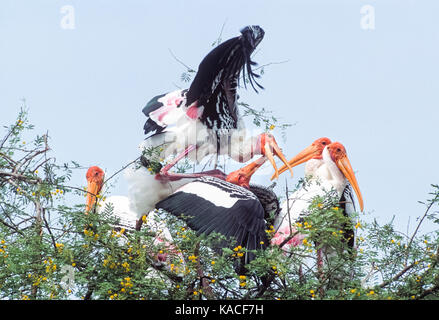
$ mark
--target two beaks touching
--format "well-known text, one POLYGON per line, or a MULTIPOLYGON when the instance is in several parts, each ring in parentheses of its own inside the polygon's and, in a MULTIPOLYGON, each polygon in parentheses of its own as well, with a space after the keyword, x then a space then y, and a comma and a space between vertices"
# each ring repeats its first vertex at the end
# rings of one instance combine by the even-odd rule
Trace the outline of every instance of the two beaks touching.
MULTIPOLYGON (((292 168, 313 159, 319 159, 336 165, 340 171, 353 188, 357 196, 361 211, 364 210, 363 198, 359 188, 358 183, 344 147, 340 142, 333 142, 328 138, 324 137, 316 140, 309 146, 299 153, 289 161, 286 160, 272 135, 266 134, 265 139, 261 139, 261 143, 264 147, 263 156, 242 168, 232 172, 226 176, 226 181, 243 187, 248 188, 252 176, 268 159, 276 171, 270 179, 278 178, 280 174, 289 169, 293 177, 292 168), (280 169, 277 169, 273 156, 279 157, 284 164, 280 169)), ((104 181, 104 171, 96 166, 92 166, 87 170, 86 178, 88 183, 87 187, 86 214, 92 210, 96 204, 97 196, 102 189, 104 181)))

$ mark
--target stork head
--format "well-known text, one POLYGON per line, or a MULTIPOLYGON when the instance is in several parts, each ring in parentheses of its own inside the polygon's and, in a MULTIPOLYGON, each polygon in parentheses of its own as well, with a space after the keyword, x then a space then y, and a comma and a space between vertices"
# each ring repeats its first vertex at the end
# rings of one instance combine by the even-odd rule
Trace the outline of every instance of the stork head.
POLYGON ((287 161, 276 141, 273 135, 269 133, 263 133, 258 136, 258 139, 256 145, 256 151, 265 156, 270 162, 275 170, 274 177, 278 178, 279 172, 275 163, 274 156, 277 156, 284 163, 286 168, 290 169, 291 176, 293 176, 293 172, 291 167, 287 161))
MULTIPOLYGON (((301 164, 311 159, 322 159, 322 153, 325 147, 331 144, 331 139, 323 137, 316 140, 309 146, 303 150, 289 161, 288 162, 289 167, 284 166, 279 169, 279 173, 283 173, 286 170, 301 164)), ((271 178, 272 181, 274 179, 275 175, 274 174, 271 178)))
POLYGON ((252 176, 262 164, 264 164, 267 159, 268 158, 262 157, 242 168, 232 172, 226 177, 226 181, 240 186, 242 187, 249 188, 249 186, 250 180, 252 176))
POLYGON ((87 184, 88 182, 87 189, 86 211, 85 212, 86 214, 91 211, 96 202, 96 196, 98 195, 102 188, 104 180, 104 171, 100 168, 96 166, 91 166, 88 170, 86 174, 87 184))
POLYGON ((331 158, 331 159, 337 166, 349 182, 353 188, 356 194, 362 212, 364 208, 363 199, 355 175, 349 160, 347 156, 346 150, 342 144, 338 142, 335 142, 330 144, 326 147, 331 158))

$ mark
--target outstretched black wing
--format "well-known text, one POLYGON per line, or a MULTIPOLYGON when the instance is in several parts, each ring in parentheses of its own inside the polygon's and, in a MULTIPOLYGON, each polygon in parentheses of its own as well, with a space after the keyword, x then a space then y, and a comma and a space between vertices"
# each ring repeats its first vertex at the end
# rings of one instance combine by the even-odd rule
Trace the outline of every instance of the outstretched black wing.
MULTIPOLYGON (((264 210, 258 198, 252 193, 246 189, 213 177, 203 177, 183 186, 170 196, 156 204, 156 209, 163 209, 176 216, 185 220, 189 227, 197 232, 197 234, 204 234, 208 235, 213 232, 222 234, 228 239, 234 239, 237 241, 232 245, 244 247, 248 250, 265 249, 268 243, 265 230, 264 210)), ((255 258, 253 252, 247 252, 244 258, 244 263, 246 264, 255 258)))
POLYGON ((248 81, 257 92, 255 85, 261 88, 263 87, 254 80, 260 76, 253 72, 252 67, 257 64, 252 61, 250 56, 263 38, 264 34, 263 29, 258 26, 248 26, 241 30, 241 35, 228 40, 214 48, 202 61, 199 66, 198 71, 188 91, 186 105, 188 106, 197 100, 198 107, 204 106, 204 110, 200 120, 209 128, 214 129, 228 129, 237 128, 238 120, 238 115, 236 103, 237 99, 237 95, 236 91, 240 76, 241 70, 243 76, 244 86, 248 81))

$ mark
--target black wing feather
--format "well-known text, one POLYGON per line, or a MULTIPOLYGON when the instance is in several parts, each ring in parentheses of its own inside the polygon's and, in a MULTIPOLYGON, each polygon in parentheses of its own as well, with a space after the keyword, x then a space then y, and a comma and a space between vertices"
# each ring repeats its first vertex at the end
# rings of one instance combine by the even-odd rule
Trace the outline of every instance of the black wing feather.
MULTIPOLYGON (((162 209, 180 218, 184 219, 190 228, 200 233, 208 235, 213 232, 220 233, 226 237, 230 237, 236 240, 235 246, 240 245, 248 250, 263 249, 267 246, 267 239, 265 231, 264 211, 260 202, 255 198, 241 198, 230 208, 223 207, 215 205, 211 202, 193 193, 187 193, 183 191, 178 191, 156 204, 156 209, 162 209)), ((255 255, 248 255, 250 260, 255 255)), ((246 264, 250 261, 246 257, 246 264)), ((229 183, 221 181, 224 185, 229 183)))
POLYGON ((262 89, 263 87, 254 79, 260 77, 251 69, 256 63, 249 58, 264 36, 264 31, 259 26, 250 26, 241 30, 242 35, 228 40, 219 45, 210 52, 202 61, 199 66, 198 71, 188 91, 186 105, 190 105, 197 100, 198 106, 204 106, 203 115, 201 121, 210 128, 219 129, 226 129, 237 128, 238 118, 236 103, 237 99, 236 88, 239 83, 241 71, 245 87, 247 81, 252 85, 253 89, 257 92, 255 85, 262 89))
MULTIPOLYGON (((340 199, 339 203, 339 207, 343 209, 343 214, 348 217, 349 217, 356 211, 352 188, 349 183, 345 188, 340 199)), ((343 226, 345 230, 344 234, 345 238, 348 242, 349 248, 353 248, 355 243, 355 234, 353 225, 353 221, 343 226)))

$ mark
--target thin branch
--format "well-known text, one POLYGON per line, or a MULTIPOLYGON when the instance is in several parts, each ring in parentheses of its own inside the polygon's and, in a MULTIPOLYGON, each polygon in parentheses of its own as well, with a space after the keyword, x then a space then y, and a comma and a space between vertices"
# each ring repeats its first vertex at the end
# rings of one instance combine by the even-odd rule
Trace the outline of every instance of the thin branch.
POLYGON ((185 64, 185 63, 175 56, 175 55, 169 47, 168 50, 174 59, 186 68, 188 72, 195 72, 195 70, 189 66, 185 64))
POLYGON ((439 198, 439 193, 434 197, 436 198, 432 199, 428 205, 424 214, 420 220, 416 228, 409 241, 407 245, 406 251, 406 255, 405 264, 407 264, 408 257, 409 253, 409 250, 416 235, 422 223, 428 214, 431 208, 436 202, 439 198))
POLYGON ((393 282, 397 280, 402 276, 408 271, 415 266, 415 263, 410 264, 412 265, 407 266, 403 269, 397 274, 392 278, 388 280, 385 281, 378 286, 381 288, 383 288, 393 282))
POLYGON ((129 166, 134 163, 141 158, 140 157, 140 156, 134 160, 130 162, 126 165, 121 168, 121 169, 117 171, 112 175, 104 181, 104 185, 111 179, 118 174, 124 170, 129 166))

